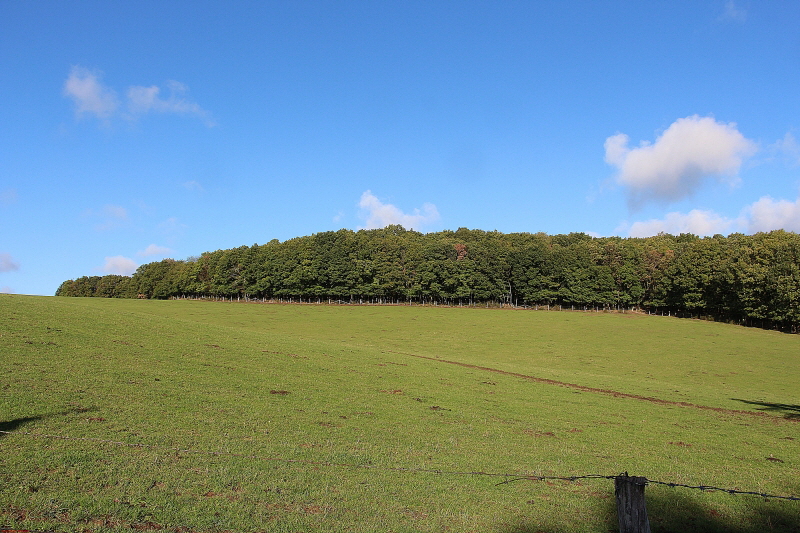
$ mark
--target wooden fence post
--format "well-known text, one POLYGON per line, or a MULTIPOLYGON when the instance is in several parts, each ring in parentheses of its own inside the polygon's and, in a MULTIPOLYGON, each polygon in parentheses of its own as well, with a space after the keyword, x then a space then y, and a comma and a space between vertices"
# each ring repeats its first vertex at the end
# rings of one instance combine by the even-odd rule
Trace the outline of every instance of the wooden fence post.
POLYGON ((620 533, 651 533, 646 507, 644 492, 647 478, 630 476, 626 472, 615 478, 615 492, 620 533))

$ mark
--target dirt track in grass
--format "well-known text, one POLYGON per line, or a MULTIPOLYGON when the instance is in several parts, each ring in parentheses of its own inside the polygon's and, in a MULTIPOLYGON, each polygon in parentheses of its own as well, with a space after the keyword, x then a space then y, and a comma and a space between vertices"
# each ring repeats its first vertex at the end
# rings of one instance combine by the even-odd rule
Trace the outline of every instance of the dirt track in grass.
POLYGON ((592 387, 545 378, 533 376, 477 365, 427 356, 397 351, 386 350, 385 352, 418 358, 470 368, 505 375, 517 377, 536 382, 565 387, 587 392, 598 393, 620 398, 626 398, 664 405, 692 408, 727 414, 740 414, 754 416, 776 418, 768 413, 742 410, 729 409, 695 404, 688 402, 666 400, 658 398, 592 387))

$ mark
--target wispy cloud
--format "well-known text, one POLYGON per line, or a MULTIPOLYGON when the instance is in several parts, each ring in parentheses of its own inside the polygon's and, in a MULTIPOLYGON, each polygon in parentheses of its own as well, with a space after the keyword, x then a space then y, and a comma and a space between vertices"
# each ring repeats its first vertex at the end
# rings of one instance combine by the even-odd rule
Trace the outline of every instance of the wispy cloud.
POLYGON ((127 210, 123 207, 114 205, 106 205, 103 209, 103 213, 108 217, 117 219, 124 220, 128 218, 128 214, 127 210))
POLYGON ((179 221, 179 219, 175 217, 171 217, 160 223, 158 226, 162 234, 169 240, 177 239, 185 230, 188 226, 179 221))
POLYGON ((109 204, 98 210, 91 209, 84 212, 84 216, 99 220, 99 223, 95 224, 95 229, 99 231, 106 231, 118 228, 128 221, 128 211, 123 207, 109 204))
POLYGON ((12 257, 9 253, 0 253, 0 272, 6 272, 15 271, 19 270, 20 266, 12 257))
POLYGON ((774 152, 788 159, 791 164, 798 165, 800 164, 800 144, 791 132, 787 132, 784 137, 769 147, 774 151, 774 152))
POLYGON ((106 257, 103 266, 97 269, 100 273, 122 275, 127 276, 133 274, 139 266, 134 260, 120 255, 121 256, 106 257))
POLYGON ((81 116, 87 113, 96 115, 99 119, 108 119, 115 113, 119 105, 117 95, 113 90, 106 87, 100 82, 100 74, 79 66, 73 66, 63 88, 64 94, 74 101, 77 115, 81 116))
POLYGON ((359 202, 359 206, 361 210, 361 218, 366 221, 366 225, 362 229, 373 229, 385 227, 389 225, 398 224, 408 229, 420 230, 421 227, 438 221, 440 217, 435 205, 428 203, 423 204, 422 209, 414 209, 412 214, 406 214, 394 205, 383 203, 367 189, 362 195, 359 202))
POLYGON ((185 84, 172 80, 167 82, 168 95, 165 99, 161 97, 161 89, 154 85, 149 87, 139 86, 130 87, 127 93, 130 112, 134 115, 140 115, 150 112, 194 115, 204 119, 209 126, 213 126, 209 113, 194 102, 187 99, 184 95, 188 92, 188 88, 185 84))
POLYGON ((117 115, 132 120, 142 115, 150 113, 166 113, 192 115, 202 119, 210 127, 214 125, 210 113, 186 97, 189 88, 184 84, 173 80, 166 82, 166 97, 162 96, 162 89, 157 86, 130 86, 125 93, 127 113, 120 112, 121 107, 119 98, 116 91, 102 83, 100 74, 80 66, 73 66, 63 88, 64 95, 72 99, 75 104, 76 115, 92 114, 106 122, 117 115))
POLYGON ((605 161, 618 168, 617 182, 628 188, 629 206, 636 208, 649 201, 667 202, 676 201, 691 196, 705 180, 714 179, 736 183, 738 173, 744 159, 754 154, 757 149, 756 144, 743 136, 733 123, 723 124, 710 117, 700 117, 696 115, 676 120, 654 143, 642 141, 639 147, 628 148, 629 137, 621 133, 608 137, 605 142, 605 161))
POLYGON ((15 292, 13 289, 7 286, 2 286, 4 287, 0 287, 0 293, 5 294, 14 294, 15 292))
POLYGON ((723 12, 719 20, 726 21, 738 22, 740 23, 745 22, 747 18, 747 10, 739 6, 732 0, 728 0, 725 4, 723 12))
POLYGON ((141 257, 160 256, 165 256, 174 253, 172 249, 154 244, 150 244, 148 247, 141 251, 137 252, 137 256, 141 257))

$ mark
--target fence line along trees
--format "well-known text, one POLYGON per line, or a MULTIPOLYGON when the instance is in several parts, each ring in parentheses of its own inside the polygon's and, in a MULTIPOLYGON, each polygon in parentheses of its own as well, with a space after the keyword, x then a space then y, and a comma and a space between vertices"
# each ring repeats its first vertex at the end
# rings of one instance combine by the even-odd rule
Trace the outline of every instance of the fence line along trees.
POLYGON ((800 325, 800 235, 786 231, 701 238, 690 234, 673 235, 663 234, 646 238, 594 237, 581 233, 559 235, 489 232, 464 228, 424 234, 395 225, 380 229, 329 231, 287 240, 210 252, 185 261, 169 259, 143 265, 131 276, 91 276, 63 282, 55 294, 65 296, 172 298, 176 297, 243 298, 362 302, 406 302, 481 305, 488 303, 585 309, 640 309, 679 316, 712 317, 753 325, 794 330, 800 325))

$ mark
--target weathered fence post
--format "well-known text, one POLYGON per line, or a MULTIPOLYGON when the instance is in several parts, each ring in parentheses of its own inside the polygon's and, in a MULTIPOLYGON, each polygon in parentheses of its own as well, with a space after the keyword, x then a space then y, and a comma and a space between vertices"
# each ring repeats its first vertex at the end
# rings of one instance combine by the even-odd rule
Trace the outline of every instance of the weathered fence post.
POLYGON ((644 492, 648 480, 644 477, 629 476, 626 471, 615 478, 615 492, 620 533, 651 533, 646 507, 644 492))

